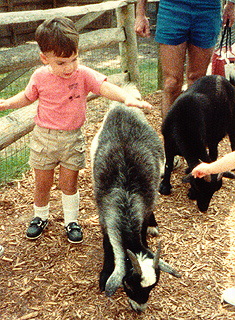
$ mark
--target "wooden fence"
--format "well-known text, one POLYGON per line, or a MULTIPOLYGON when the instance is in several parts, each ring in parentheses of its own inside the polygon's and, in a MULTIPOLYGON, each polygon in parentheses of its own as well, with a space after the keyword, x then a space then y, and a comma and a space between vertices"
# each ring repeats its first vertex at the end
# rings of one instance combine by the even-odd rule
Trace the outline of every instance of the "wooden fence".
MULTIPOLYGON (((80 33, 80 52, 83 52, 108 46, 114 44, 119 44, 122 73, 111 76, 109 80, 114 83, 120 84, 125 81, 131 81, 138 84, 139 78, 139 74, 137 60, 137 45, 136 36, 134 32, 134 4, 137 0, 118 0, 114 1, 108 1, 96 4, 81 6, 64 7, 53 9, 0 13, 0 26, 37 22, 53 16, 64 16, 72 18, 75 22, 78 30, 81 32, 86 26, 106 12, 115 10, 117 19, 117 26, 113 28, 101 29, 89 32, 84 34, 80 33)), ((0 81, 0 91, 32 67, 39 64, 39 50, 36 43, 25 43, 25 44, 10 48, 0 48, 0 74, 7 74, 7 76, 0 81)), ((37 102, 24 108, 14 111, 8 115, 0 118, 0 150, 5 148, 32 130, 34 126, 33 118, 36 112, 37 102)), ((91 94, 87 99, 89 100, 95 97, 91 94)))
MULTIPOLYGON (((104 0, 45 0, 0 0, 0 12, 10 12, 36 10, 42 10, 61 7, 70 6, 78 6, 90 4, 99 3, 104 0)), ((36 28, 40 22, 36 21, 34 22, 17 23, 0 26, 0 47, 5 46, 9 47, 21 44, 26 41, 33 40, 36 28)), ((92 22, 89 26, 90 29, 97 29, 106 27, 110 27, 112 22, 112 16, 109 12, 105 12, 101 18, 92 22)))

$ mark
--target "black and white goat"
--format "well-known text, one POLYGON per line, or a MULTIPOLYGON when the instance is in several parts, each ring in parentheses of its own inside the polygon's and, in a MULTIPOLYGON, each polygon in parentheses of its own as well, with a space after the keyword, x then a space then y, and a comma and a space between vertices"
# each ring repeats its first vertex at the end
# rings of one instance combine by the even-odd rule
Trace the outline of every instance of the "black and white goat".
MULTIPOLYGON (((211 162, 216 160, 218 155, 218 143, 228 134, 230 141, 232 150, 235 150, 235 90, 228 80, 220 76, 216 76, 212 75, 203 77, 195 82, 192 86, 178 97, 173 104, 164 121, 162 127, 162 131, 164 138, 164 143, 166 159, 164 177, 160 186, 160 193, 165 195, 170 194, 171 190, 170 178, 173 167, 174 156, 177 155, 183 156, 186 160, 188 165, 188 172, 191 172, 193 168, 201 162, 211 162)), ((211 199, 215 191, 219 190, 222 185, 222 175, 213 174, 200 179, 195 178, 190 174, 182 181, 191 183, 188 195, 190 199, 196 200, 199 210, 203 212, 207 210, 211 199)), ((234 178, 233 173, 224 173, 224 176, 234 178)))
POLYGON ((159 257, 160 249, 154 254, 148 247, 146 238, 148 226, 156 229, 157 225, 153 212, 158 194, 160 179, 160 169, 164 164, 164 155, 163 148, 157 134, 148 123, 142 111, 136 108, 119 105, 112 108, 106 115, 102 126, 92 143, 91 152, 95 198, 97 203, 103 235, 104 261, 102 270, 100 274, 100 289, 110 296, 123 284, 126 293, 134 310, 141 313, 146 307, 150 291, 158 282, 161 269, 177 277, 181 276, 159 257))

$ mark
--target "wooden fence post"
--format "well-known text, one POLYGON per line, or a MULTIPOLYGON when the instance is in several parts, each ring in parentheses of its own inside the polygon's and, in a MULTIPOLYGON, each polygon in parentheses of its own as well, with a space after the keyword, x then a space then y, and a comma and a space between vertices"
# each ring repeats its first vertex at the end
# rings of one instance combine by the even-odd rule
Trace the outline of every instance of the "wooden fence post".
POLYGON ((139 79, 138 56, 137 40, 136 35, 134 29, 134 18, 135 20, 134 4, 128 4, 127 6, 120 8, 116 8, 117 21, 117 25, 124 28, 126 36, 126 41, 119 44, 120 53, 121 57, 121 65, 123 73, 129 73, 129 80, 137 84, 139 83, 139 79))

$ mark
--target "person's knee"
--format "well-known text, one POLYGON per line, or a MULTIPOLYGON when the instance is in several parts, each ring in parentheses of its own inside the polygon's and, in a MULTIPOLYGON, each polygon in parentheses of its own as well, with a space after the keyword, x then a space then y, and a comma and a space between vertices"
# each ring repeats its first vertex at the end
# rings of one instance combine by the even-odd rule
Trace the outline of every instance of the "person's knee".
POLYGON ((188 86, 192 85, 195 81, 206 75, 206 69, 201 71, 197 70, 196 72, 188 72, 187 77, 187 82, 188 86))
POLYGON ((182 88, 183 82, 182 80, 176 77, 171 76, 166 78, 164 82, 164 91, 169 94, 173 95, 177 95, 181 92, 182 88))

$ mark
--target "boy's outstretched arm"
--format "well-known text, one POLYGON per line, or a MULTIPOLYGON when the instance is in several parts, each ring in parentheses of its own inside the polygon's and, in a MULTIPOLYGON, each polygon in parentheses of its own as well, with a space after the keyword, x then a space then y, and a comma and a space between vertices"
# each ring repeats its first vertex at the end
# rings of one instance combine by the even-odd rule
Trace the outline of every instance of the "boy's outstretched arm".
POLYGON ((100 89, 100 94, 105 97, 111 100, 118 101, 127 105, 128 106, 135 106, 141 108, 152 109, 152 108, 151 104, 143 100, 139 100, 133 96, 129 94, 128 93, 128 92, 118 86, 115 85, 107 81, 104 81, 101 86, 100 89))
POLYGON ((21 92, 10 98, 6 99, 0 99, 0 111, 10 109, 14 109, 21 108, 28 105, 32 103, 32 101, 27 98, 24 91, 21 92))

